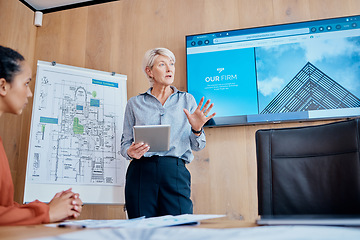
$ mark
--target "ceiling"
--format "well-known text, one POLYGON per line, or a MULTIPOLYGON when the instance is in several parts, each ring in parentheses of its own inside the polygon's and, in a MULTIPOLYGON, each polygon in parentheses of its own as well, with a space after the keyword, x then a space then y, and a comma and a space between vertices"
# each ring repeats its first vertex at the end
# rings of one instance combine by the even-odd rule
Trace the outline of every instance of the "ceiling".
POLYGON ((53 12, 73 8, 92 5, 102 3, 113 1, 117 1, 115 0, 21 0, 19 1, 23 3, 27 6, 34 11, 41 11, 44 13, 53 12))

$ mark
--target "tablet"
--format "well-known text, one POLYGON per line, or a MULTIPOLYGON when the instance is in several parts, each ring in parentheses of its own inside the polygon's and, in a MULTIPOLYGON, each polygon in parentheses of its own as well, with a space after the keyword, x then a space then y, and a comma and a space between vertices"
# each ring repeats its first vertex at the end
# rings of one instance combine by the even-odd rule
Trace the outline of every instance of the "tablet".
POLYGON ((141 126, 135 126, 133 127, 135 143, 142 142, 147 143, 150 147, 149 152, 158 152, 167 151, 169 150, 170 142, 170 125, 143 125, 141 126))

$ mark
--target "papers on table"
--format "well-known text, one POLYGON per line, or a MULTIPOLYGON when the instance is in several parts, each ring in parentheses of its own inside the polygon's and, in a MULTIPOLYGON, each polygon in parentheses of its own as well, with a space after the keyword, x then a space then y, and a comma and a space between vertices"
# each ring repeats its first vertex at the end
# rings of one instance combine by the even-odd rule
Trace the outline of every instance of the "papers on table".
POLYGON ((182 214, 184 215, 172 216, 170 215, 158 217, 147 218, 143 218, 145 217, 128 220, 94 220, 90 219, 84 220, 68 221, 58 224, 60 225, 50 224, 46 226, 55 226, 71 228, 155 228, 160 227, 173 226, 187 224, 197 224, 199 221, 207 219, 225 217, 225 215, 198 214, 182 214))

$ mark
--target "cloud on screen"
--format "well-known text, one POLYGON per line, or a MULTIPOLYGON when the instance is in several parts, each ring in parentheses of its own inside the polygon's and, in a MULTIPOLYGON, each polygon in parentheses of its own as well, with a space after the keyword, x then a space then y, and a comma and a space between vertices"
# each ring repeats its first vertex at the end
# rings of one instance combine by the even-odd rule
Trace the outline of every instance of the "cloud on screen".
POLYGON ((269 96, 273 94, 273 93, 277 93, 282 89, 285 82, 283 79, 277 77, 273 77, 273 78, 266 79, 262 81, 258 81, 258 85, 260 93, 265 96, 269 96))
POLYGON ((360 54, 360 47, 356 45, 356 43, 347 39, 343 38, 338 38, 334 39, 315 40, 302 42, 301 41, 300 46, 304 49, 306 60, 314 64, 318 61, 322 61, 322 60, 336 57, 341 56, 351 56, 354 52, 360 54))

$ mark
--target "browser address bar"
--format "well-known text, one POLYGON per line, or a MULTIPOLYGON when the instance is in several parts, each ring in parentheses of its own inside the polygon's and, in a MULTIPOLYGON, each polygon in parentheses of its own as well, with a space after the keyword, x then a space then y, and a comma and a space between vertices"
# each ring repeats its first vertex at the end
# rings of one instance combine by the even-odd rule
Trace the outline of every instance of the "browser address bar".
POLYGON ((310 32, 308 28, 299 28, 301 29, 296 29, 279 31, 262 33, 255 34, 251 34, 238 36, 226 37, 218 38, 214 38, 213 41, 214 44, 227 43, 233 42, 244 41, 259 39, 270 38, 286 36, 292 35, 305 34, 310 32))

